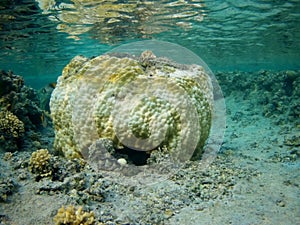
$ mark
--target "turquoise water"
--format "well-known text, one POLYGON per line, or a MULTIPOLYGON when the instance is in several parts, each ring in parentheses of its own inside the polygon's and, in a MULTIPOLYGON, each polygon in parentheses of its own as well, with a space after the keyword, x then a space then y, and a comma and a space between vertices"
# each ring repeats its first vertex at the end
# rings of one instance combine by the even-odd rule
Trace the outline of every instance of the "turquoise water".
POLYGON ((95 1, 64 0, 60 1, 38 0, 13 1, 5 0, 0 2, 0 49, 0 69, 11 70, 15 73, 24 76, 26 83, 36 88, 42 87, 48 83, 56 80, 65 65, 75 56, 79 54, 87 56, 99 55, 115 47, 132 41, 153 39, 166 41, 178 44, 191 50, 198 55, 208 64, 212 71, 246 71, 300 69, 300 0, 255 0, 175 1, 95 1))
POLYGON ((181 224, 185 225, 218 224, 244 225, 255 224, 299 224, 300 194, 300 103, 300 0, 147 0, 0 0, 0 70, 12 70, 15 74, 0 72, 0 224, 53 224, 63 206, 74 205, 79 215, 83 212, 95 212, 95 224, 181 224), (120 74, 105 74, 97 57, 85 64, 85 69, 80 71, 81 78, 61 79, 53 92, 54 83, 71 59, 80 54, 89 57, 96 56, 115 49, 119 51, 129 50, 135 54, 146 48, 155 48, 155 56, 167 56, 181 63, 199 63, 208 71, 205 62, 216 76, 209 74, 214 87, 207 92, 190 82, 186 83, 180 80, 182 74, 169 71, 187 68, 164 59, 154 60, 149 51, 138 62, 150 79, 120 79, 120 74), (168 163, 178 151, 181 159, 188 159, 204 130, 200 122, 208 112, 207 103, 196 102, 209 94, 214 91, 210 134, 200 160, 189 161, 182 167, 168 163), (158 68, 162 65, 162 72, 172 74, 171 79, 162 80, 152 76, 152 63, 158 68), (66 155, 77 149, 87 163, 62 157, 61 147, 66 155), (157 144, 159 151, 145 151, 148 143, 157 144), (142 140, 137 152, 132 144, 139 136, 142 140), (169 153, 164 148, 169 142, 177 148, 169 153), (116 147, 112 146, 108 135, 113 135, 116 147), (51 114, 47 113, 51 94, 51 114), (43 153, 40 160, 36 159, 37 153, 43 153), (24 76, 26 87, 20 77, 13 74, 24 76), (36 93, 26 85, 39 89, 36 93), (101 128, 107 132, 99 136, 101 128), (129 148, 120 149, 122 143, 129 148), (194 108, 202 106, 196 113, 194 108), (179 136, 169 140, 165 138, 179 136))

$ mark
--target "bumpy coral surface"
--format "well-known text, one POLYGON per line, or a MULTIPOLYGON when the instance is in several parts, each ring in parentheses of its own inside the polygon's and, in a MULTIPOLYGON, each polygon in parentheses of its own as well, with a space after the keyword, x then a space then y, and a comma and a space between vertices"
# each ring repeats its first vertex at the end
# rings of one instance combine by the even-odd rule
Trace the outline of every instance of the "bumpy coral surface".
POLYGON ((76 211, 74 206, 71 205, 65 208, 63 205, 59 210, 54 218, 54 220, 56 225, 91 225, 95 223, 94 220, 94 212, 84 212, 81 206, 80 206, 76 211))
POLYGON ((64 69, 62 74, 59 78, 57 85, 51 96, 50 107, 55 130, 55 140, 54 147, 63 152, 68 158, 80 157, 88 155, 89 147, 99 139, 105 138, 113 141, 115 147, 120 148, 125 147, 135 150, 144 151, 150 153, 159 149, 167 149, 166 154, 171 154, 175 157, 185 160, 200 155, 210 130, 213 105, 213 97, 211 80, 202 67, 197 65, 186 65, 178 64, 165 58, 157 58, 151 51, 145 51, 139 58, 126 54, 107 54, 90 59, 80 56, 75 57, 64 69))

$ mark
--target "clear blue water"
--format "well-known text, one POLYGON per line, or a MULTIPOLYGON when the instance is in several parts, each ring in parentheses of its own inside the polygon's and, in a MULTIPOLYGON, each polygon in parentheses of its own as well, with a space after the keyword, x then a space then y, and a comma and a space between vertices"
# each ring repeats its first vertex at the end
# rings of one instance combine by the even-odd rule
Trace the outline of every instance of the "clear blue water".
POLYGON ((0 69, 11 70, 15 73, 24 76, 26 83, 36 88, 40 88, 50 82, 56 81, 64 66, 75 56, 79 54, 87 56, 99 55, 115 47, 132 41, 153 39, 166 41, 178 44, 191 50, 198 55, 208 64, 212 71, 247 71, 300 69, 300 0, 240 0, 165 1, 136 1, 56 0, 13 0, 2 0, 0 4, 0 69))

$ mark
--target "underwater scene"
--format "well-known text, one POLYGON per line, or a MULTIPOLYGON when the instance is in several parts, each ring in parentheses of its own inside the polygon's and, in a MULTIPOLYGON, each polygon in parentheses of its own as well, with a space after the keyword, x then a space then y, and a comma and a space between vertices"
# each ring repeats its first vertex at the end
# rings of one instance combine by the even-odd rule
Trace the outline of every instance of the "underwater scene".
POLYGON ((0 7, 0 225, 205 225, 300 225, 300 0, 139 0, 1 0, 0 7))

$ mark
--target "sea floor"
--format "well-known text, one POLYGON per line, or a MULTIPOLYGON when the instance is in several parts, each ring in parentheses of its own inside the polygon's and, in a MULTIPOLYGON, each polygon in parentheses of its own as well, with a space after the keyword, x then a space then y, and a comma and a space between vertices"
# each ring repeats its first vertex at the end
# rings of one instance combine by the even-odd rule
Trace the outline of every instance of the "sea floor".
MULTIPOLYGON (((215 74, 219 81, 225 97, 227 113, 227 126, 224 141, 219 153, 213 162, 204 169, 200 168, 199 161, 192 162, 184 168, 179 170, 168 179, 161 182, 148 185, 129 185, 109 178, 76 160, 71 161, 65 159, 61 156, 53 156, 59 176, 55 177, 38 177, 29 171, 29 159, 33 151, 37 150, 15 152, 11 154, 1 152, 0 159, 0 191, 1 195, 0 210, 0 224, 21 225, 38 224, 55 224, 53 219, 61 206, 73 205, 77 208, 82 205, 85 212, 94 211, 95 224, 175 224, 200 225, 205 224, 222 225, 226 224, 241 225, 263 225, 272 224, 293 225, 300 224, 300 123, 299 119, 300 71, 286 71, 280 72, 260 71, 255 73, 234 72, 230 73, 219 72, 215 74)), ((53 139, 53 134, 46 138, 50 144, 53 139)), ((49 152, 54 153, 50 145, 49 152)))

